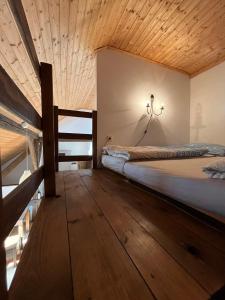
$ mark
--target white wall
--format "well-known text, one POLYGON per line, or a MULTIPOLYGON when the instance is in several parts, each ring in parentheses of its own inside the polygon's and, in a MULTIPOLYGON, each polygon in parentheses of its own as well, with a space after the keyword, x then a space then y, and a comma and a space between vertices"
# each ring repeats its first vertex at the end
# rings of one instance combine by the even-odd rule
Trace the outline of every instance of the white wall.
MULTIPOLYGON (((83 118, 65 117, 64 119, 60 120, 59 125, 59 132, 70 133, 82 133, 91 134, 92 132, 92 119, 87 118, 83 118)), ((91 156, 90 150, 92 150, 91 143, 92 142, 75 142, 67 141, 65 142, 60 142, 59 145, 59 152, 64 152, 64 151, 69 155, 86 155, 90 154, 91 156)))
POLYGON ((143 141, 141 145, 157 145, 185 143, 189 142, 190 107, 189 103, 190 81, 189 76, 164 67, 113 49, 104 49, 97 52, 97 98, 98 120, 98 146, 99 152, 107 136, 112 136, 112 143, 123 145, 135 145, 142 135, 148 120, 146 116, 146 105, 148 98, 151 93, 155 95, 156 103, 158 107, 163 103, 165 107, 164 115, 158 118, 151 124, 149 132, 143 141))
POLYGON ((191 112, 190 125, 191 129, 190 132, 190 136, 191 142, 203 142, 223 144, 225 145, 225 62, 224 62, 207 71, 206 71, 191 79, 191 102, 190 100, 191 112))
MULTIPOLYGON (((83 118, 65 117, 64 119, 60 120, 59 125, 59 132, 70 133, 78 133, 91 134, 92 132, 92 119, 87 118, 83 118)), ((59 152, 64 153, 66 153, 66 155, 92 155, 92 142, 78 142, 66 141, 64 142, 59 142, 59 152)), ((72 162, 62 162, 64 163, 59 163, 59 170, 63 171, 64 170, 68 170, 75 169, 78 167, 72 162)))

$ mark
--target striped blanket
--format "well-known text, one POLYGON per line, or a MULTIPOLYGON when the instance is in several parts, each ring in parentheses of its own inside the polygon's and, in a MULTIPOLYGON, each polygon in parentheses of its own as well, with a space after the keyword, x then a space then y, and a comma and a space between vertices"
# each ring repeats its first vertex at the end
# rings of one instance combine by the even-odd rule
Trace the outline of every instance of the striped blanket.
POLYGON ((133 160, 159 160, 164 159, 181 158, 198 157, 204 155, 209 151, 205 148, 197 148, 193 149, 185 147, 178 147, 170 148, 166 147, 148 146, 144 146, 130 147, 114 145, 108 145, 103 148, 103 153, 111 156, 118 157, 122 158, 128 161, 133 160))

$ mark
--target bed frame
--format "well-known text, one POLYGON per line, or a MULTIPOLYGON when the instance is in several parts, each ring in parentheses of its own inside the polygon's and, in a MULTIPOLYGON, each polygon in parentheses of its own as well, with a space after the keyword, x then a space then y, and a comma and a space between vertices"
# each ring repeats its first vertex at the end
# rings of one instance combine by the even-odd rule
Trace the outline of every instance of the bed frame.
POLYGON ((161 198, 162 200, 167 202, 186 212, 188 214, 209 226, 210 226, 214 228, 223 233, 225 233, 225 220, 219 219, 215 216, 210 215, 198 209, 183 203, 175 199, 157 191, 150 188, 144 185, 133 180, 129 179, 121 174, 118 173, 110 169, 103 167, 105 169, 115 174, 120 177, 124 178, 125 179, 132 184, 141 189, 151 194, 161 198))

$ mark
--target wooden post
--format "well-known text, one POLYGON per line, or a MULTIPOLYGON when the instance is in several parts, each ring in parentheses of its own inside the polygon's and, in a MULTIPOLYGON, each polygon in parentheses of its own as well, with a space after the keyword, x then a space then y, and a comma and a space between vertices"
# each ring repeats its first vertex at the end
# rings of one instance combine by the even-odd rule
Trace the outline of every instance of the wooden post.
POLYGON ((1 165, 1 151, 0 154, 0 299, 4 300, 8 299, 7 293, 6 274, 6 257, 4 245, 3 230, 2 232, 3 209, 2 190, 2 184, 1 165))
POLYGON ((56 195, 55 172, 55 156, 54 133, 54 123, 53 100, 53 86, 52 69, 52 65, 45 63, 41 63, 40 68, 41 87, 42 101, 42 117, 43 139, 43 145, 44 167, 45 197, 52 197, 56 195))
POLYGON ((97 160, 97 111, 93 111, 92 118, 92 136, 93 134, 92 143, 92 148, 93 164, 93 169, 97 169, 98 165, 97 160))
POLYGON ((54 106, 54 129, 55 145, 55 167, 57 173, 59 169, 58 154, 58 106, 54 106))

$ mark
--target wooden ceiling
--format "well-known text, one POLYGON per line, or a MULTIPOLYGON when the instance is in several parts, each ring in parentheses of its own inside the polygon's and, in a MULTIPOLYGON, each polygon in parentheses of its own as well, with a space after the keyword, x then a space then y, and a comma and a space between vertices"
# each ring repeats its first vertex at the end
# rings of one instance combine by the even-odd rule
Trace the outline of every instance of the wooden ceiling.
POLYGON ((3 164, 7 161, 13 158, 18 154, 25 150, 26 148, 26 137, 21 135, 17 134, 14 132, 0 128, 0 142, 1 156, 1 160, 3 164))
MULTIPOLYGON (((220 0, 22 0, 39 60, 53 64, 54 76, 54 102, 62 108, 82 108, 91 109, 96 107, 95 49, 106 46, 111 46, 169 66, 183 71, 191 75, 195 74, 224 60, 225 56, 225 0, 220 0)), ((10 11, 6 0, 0 0, 0 62, 35 107, 40 108, 40 89, 39 85, 10 11)))

